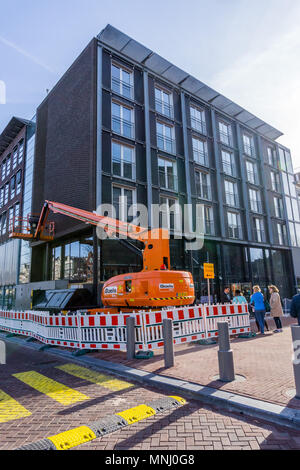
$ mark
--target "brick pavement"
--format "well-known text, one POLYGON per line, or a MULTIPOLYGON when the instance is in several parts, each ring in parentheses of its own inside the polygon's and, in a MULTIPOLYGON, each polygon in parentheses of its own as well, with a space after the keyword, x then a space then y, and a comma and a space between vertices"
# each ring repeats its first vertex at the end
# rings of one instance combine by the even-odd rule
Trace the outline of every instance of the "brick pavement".
MULTIPOLYGON (((0 449, 14 449, 21 445, 35 441, 93 421, 98 418, 147 402, 165 394, 152 388, 135 385, 131 388, 117 392, 113 392, 100 386, 75 377, 55 368, 56 366, 66 362, 48 354, 9 344, 8 365, 0 367, 0 388, 17 400, 33 414, 30 416, 0 424, 0 449), (12 374, 29 370, 34 370, 89 396, 90 400, 68 406, 64 406, 17 380, 12 374)), ((183 407, 150 418, 125 428, 117 432, 82 445, 77 449, 118 450, 124 449, 133 450, 186 450, 283 449, 300 449, 300 432, 269 424, 262 421, 243 417, 234 413, 224 412, 190 399, 183 407)))
MULTIPOLYGON (((247 396, 295 408, 300 408, 300 400, 291 398, 286 392, 295 388, 292 361, 292 345, 290 325, 295 323, 294 319, 286 316, 283 320, 284 329, 283 333, 274 334, 275 325, 273 319, 268 319, 270 330, 265 336, 258 335, 250 339, 244 339, 232 338, 231 345, 234 355, 235 373, 244 376, 246 380, 225 384, 215 380, 214 377, 218 375, 218 366, 217 355, 218 345, 203 346, 196 343, 192 343, 175 346, 175 366, 169 369, 164 369, 163 349, 155 350, 154 358, 146 360, 135 360, 127 361, 125 353, 113 351, 103 351, 91 353, 90 355, 101 359, 125 364, 140 369, 182 379, 203 385, 208 385, 215 388, 233 392, 247 396)), ((256 329, 255 324, 252 324, 252 330, 256 329)))

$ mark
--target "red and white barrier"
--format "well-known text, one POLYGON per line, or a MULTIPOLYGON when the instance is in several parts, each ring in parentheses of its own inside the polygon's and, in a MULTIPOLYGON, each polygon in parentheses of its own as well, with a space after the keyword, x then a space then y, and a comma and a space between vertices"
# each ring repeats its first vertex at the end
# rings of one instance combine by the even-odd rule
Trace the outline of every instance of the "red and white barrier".
POLYGON ((7 311, 0 311, 0 329, 11 333, 33 337, 44 344, 81 349, 105 349, 126 351, 127 334, 126 327, 126 319, 131 316, 135 317, 136 346, 138 350, 153 350, 164 346, 163 331, 163 320, 170 317, 173 321, 174 344, 181 344, 211 338, 218 336, 217 322, 228 320, 230 335, 250 332, 250 322, 247 304, 227 305, 204 305, 189 307, 169 309, 165 309, 155 312, 142 311, 130 314, 108 314, 100 313, 93 315, 89 315, 83 312, 76 312, 70 315, 52 315, 48 312, 27 311, 23 312, 7 311))

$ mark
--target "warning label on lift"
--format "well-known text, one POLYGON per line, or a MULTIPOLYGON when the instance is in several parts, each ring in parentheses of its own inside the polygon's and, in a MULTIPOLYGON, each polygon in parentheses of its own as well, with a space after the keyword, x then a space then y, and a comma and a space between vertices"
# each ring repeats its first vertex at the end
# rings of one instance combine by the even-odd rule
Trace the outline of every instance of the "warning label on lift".
POLYGON ((117 294, 117 286, 113 286, 111 287, 107 287, 104 289, 104 293, 107 294, 117 294))

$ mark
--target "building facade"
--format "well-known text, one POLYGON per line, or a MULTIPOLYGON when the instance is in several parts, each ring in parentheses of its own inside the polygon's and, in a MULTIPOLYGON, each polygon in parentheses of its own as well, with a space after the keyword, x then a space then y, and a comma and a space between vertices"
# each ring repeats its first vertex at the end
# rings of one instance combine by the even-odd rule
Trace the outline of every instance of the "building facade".
MULTIPOLYGON (((31 190, 28 183, 28 164, 30 151, 33 159, 34 149, 31 145, 31 139, 34 134, 35 130, 34 122, 14 117, 13 117, 0 135, 0 307, 9 307, 13 306, 15 297, 15 285, 22 281, 22 275, 20 275, 20 270, 24 269, 24 248, 27 247, 28 254, 27 259, 28 267, 31 260, 30 248, 28 243, 17 240, 10 240, 9 235, 13 222, 17 226, 22 217, 24 210, 26 214, 28 210, 26 203, 31 190)), ((29 282, 29 276, 24 280, 29 282)), ((32 210, 30 204, 29 212, 32 210)))
MULTIPOLYGON (((203 262, 214 262, 216 277, 211 288, 217 299, 225 285, 230 285, 233 291, 239 286, 248 296, 254 284, 260 284, 265 291, 269 283, 277 284, 283 297, 291 297, 295 292, 297 283, 292 251, 300 246, 300 221, 290 151, 275 140, 283 134, 269 125, 109 24, 86 48, 38 108, 36 117, 35 154, 31 211, 38 214, 45 199, 92 211, 102 204, 113 204, 117 218, 131 220, 135 214, 128 215, 128 209, 132 204, 159 205, 161 219, 167 219, 171 235, 171 268, 188 270, 193 273, 198 300, 207 295, 203 271, 203 262), (203 209, 205 239, 203 249, 189 251, 185 239, 176 239, 177 210, 187 204, 201 204, 203 209)), ((56 237, 53 243, 32 243, 32 260, 29 277, 31 282, 65 279, 72 284, 89 284, 98 294, 100 283, 113 275, 141 269, 141 261, 134 244, 126 246, 116 240, 98 240, 95 229, 72 219, 50 215, 56 226, 56 237)), ((196 227, 196 213, 193 209, 192 230, 196 227)), ((155 223, 148 210, 148 225, 155 223)))

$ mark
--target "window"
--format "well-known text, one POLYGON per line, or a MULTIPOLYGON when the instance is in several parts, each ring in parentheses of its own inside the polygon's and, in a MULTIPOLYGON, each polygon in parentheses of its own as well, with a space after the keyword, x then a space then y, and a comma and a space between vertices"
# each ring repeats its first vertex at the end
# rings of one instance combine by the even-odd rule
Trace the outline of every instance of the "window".
POLYGON ((15 196, 16 192, 16 176, 14 176, 11 178, 10 185, 10 196, 12 200, 15 196))
POLYGON ((16 193, 18 195, 20 193, 21 189, 22 176, 22 172, 20 169, 17 173, 16 178, 16 182, 17 186, 16 193))
POLYGON ((13 151, 13 169, 15 169, 18 163, 18 147, 15 147, 13 151))
POLYGON ((14 216, 17 221, 20 215, 20 205, 18 202, 16 205, 15 203, 14 212, 14 216))
POLYGON ((4 188, 3 186, 0 190, 0 209, 4 204, 4 188))
POLYGON ((1 220, 1 235, 5 235, 7 230, 7 214, 5 211, 2 215, 1 220))
POLYGON ((131 179, 135 179, 135 151, 133 147, 127 146, 114 141, 112 143, 112 163, 113 175, 125 178, 131 179))
POLYGON ((6 205, 8 201, 9 189, 9 183, 6 183, 5 187, 4 196, 4 205, 6 205))
POLYGON ((112 102, 112 130, 117 133, 126 137, 130 138, 134 138, 134 116, 133 109, 117 103, 112 102))
POLYGON ((11 169, 11 156, 9 155, 6 160, 6 176, 9 176, 11 169))
POLYGON ((196 171, 195 173, 196 193, 199 198, 207 199, 211 200, 211 193, 210 176, 209 174, 204 172, 196 171))
POLYGON ((279 148, 279 152, 280 166, 280 170, 285 171, 287 171, 285 160, 284 150, 281 148, 279 148))
POLYGON ((243 134, 243 141, 244 149, 244 153, 250 156, 255 156, 255 150, 254 146, 253 137, 247 134, 243 134))
POLYGON ((4 160, 2 164, 2 168, 1 175, 2 180, 4 180, 6 175, 6 160, 4 160))
POLYGON ((179 204, 177 199, 169 198, 161 195, 160 200, 160 215, 159 226, 163 228, 167 228, 171 231, 181 231, 181 227, 179 227, 179 223, 180 217, 179 218, 180 209, 179 204))
POLYGON ((264 242, 265 240, 264 223, 262 219, 258 218, 253 218, 253 222, 254 228, 253 233, 254 237, 254 241, 259 242, 264 242))
POLYGON ((274 197, 274 201, 275 215, 277 218, 283 218, 283 204, 282 199, 278 197, 274 197))
POLYGON ((297 239, 295 231, 295 224, 290 222, 289 225, 290 234, 291 240, 291 245, 293 246, 297 246, 297 239))
POLYGON ((133 214, 129 216, 129 209, 132 205, 136 203, 136 195, 135 190, 131 189, 125 187, 113 186, 112 190, 113 192, 113 205, 115 209, 116 213, 116 219, 126 222, 131 222, 133 218, 133 214))
POLYGON ((199 164, 204 166, 208 166, 208 159, 207 142, 203 140, 192 137, 193 155, 193 157, 195 162, 199 164))
POLYGON ((278 244, 280 245, 284 245, 285 239, 285 225, 278 223, 277 224, 277 228, 278 244))
POLYGON ((230 181, 226 180, 224 182, 225 188, 225 192, 226 204, 231 206, 234 207, 238 206, 239 202, 238 203, 237 184, 230 181))
POLYGON ((289 151, 285 151, 285 158, 286 162, 287 170, 289 173, 294 174, 293 166, 290 152, 289 151))
POLYGON ((228 228, 228 234, 229 238, 233 238, 236 239, 241 238, 241 236, 240 215, 237 213, 232 212, 228 212, 227 214, 228 228))
POLYGON ((268 164, 273 167, 275 167, 274 150, 272 147, 267 147, 267 156, 268 164))
POLYGON ((251 210, 255 212, 262 212, 262 207, 260 193, 259 191, 249 188, 249 192, 250 206, 251 210))
POLYGON ((221 152, 222 158, 222 162, 224 174, 225 173, 229 175, 234 176, 236 175, 234 159, 234 154, 230 152, 223 150, 221 152))
POLYGON ((206 128, 205 111, 200 109, 193 106, 190 106, 190 110, 191 126, 193 129, 203 134, 206 134, 206 128))
POLYGON ((11 207, 9 210, 9 213, 8 228, 10 232, 12 229, 13 220, 14 214, 14 207, 11 207))
POLYGON ((205 234, 208 235, 213 235, 215 234, 214 225, 213 208, 210 206, 204 206, 204 220, 205 234))
POLYGON ((21 140, 19 144, 18 160, 18 164, 19 164, 23 161, 24 151, 24 140, 21 140))
POLYGON ((116 64, 112 64, 112 90, 117 93, 127 98, 132 99, 133 97, 133 76, 132 72, 116 64))
POLYGON ((280 175, 273 171, 270 172, 271 184, 271 189, 276 192, 280 192, 280 187, 279 176, 280 175))
POLYGON ((231 125, 223 122, 221 121, 219 121, 219 129, 220 141, 224 144, 230 146, 234 145, 233 144, 232 139, 232 134, 231 125))
POLYGON ((171 126, 158 122, 156 123, 157 137, 157 145, 159 149, 164 151, 170 153, 174 154, 176 152, 174 134, 174 128, 171 126))
POLYGON ((172 95, 171 93, 159 88, 155 88, 155 107, 156 111, 168 117, 169 118, 173 118, 173 104, 172 95))
POLYGON ((249 182, 253 184, 259 184, 258 180, 257 169, 256 164, 252 162, 248 161, 246 161, 246 170, 248 183, 249 182))
POLYGON ((177 172, 176 163, 172 161, 166 159, 160 158, 158 158, 159 183, 159 184, 161 188, 163 188, 171 190, 177 190, 177 172))

